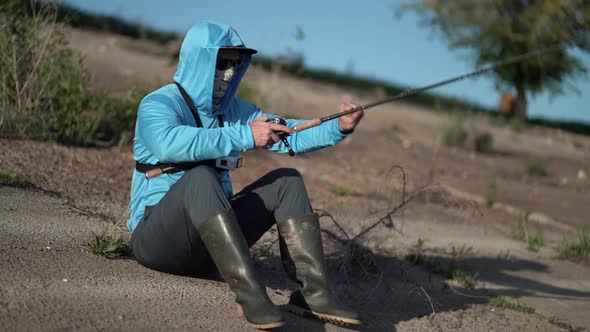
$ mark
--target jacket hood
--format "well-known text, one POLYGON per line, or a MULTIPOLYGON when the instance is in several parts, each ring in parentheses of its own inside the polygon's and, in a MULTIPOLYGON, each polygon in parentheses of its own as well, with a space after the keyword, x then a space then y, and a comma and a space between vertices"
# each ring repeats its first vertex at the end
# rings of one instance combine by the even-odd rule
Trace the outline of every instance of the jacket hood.
MULTIPOLYGON (((209 21, 204 21, 193 26, 186 35, 181 47, 178 67, 173 80, 181 84, 193 101, 199 112, 205 115, 213 114, 212 109, 213 87, 217 57, 220 47, 246 47, 238 34, 234 29, 227 25, 209 21)), ((241 54, 243 64, 235 74, 233 79, 224 96, 220 107, 216 112, 220 113, 224 111, 231 100, 234 96, 238 86, 251 61, 251 55, 241 54)))

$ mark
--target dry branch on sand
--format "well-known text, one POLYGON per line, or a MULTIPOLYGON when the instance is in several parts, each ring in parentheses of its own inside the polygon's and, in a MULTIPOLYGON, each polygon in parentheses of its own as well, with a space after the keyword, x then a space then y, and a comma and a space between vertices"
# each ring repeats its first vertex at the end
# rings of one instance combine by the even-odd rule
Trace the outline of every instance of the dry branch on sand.
MULTIPOLYGON (((468 201, 461 201, 452 197, 444 188, 438 185, 429 185, 417 188, 410 193, 407 192, 407 182, 405 169, 398 165, 393 165, 387 175, 389 179, 394 178, 396 174, 399 175, 399 182, 401 186, 401 198, 397 200, 390 200, 391 207, 374 213, 377 217, 367 224, 359 231, 354 234, 346 229, 330 212, 320 209, 315 210, 319 215, 321 219, 326 218, 336 227, 337 231, 332 231, 323 227, 322 231, 327 238, 329 246, 334 249, 328 255, 328 262, 331 269, 335 270, 346 279, 353 277, 363 280, 375 280, 375 285, 367 293, 369 298, 381 285, 383 280, 388 278, 387 272, 380 267, 379 256, 366 246, 362 241, 372 232, 382 226, 389 228, 403 235, 403 228, 404 218, 403 211, 408 204, 418 198, 426 196, 439 200, 446 205, 459 206, 465 208, 477 208, 475 203, 468 201), (401 219, 399 223, 395 222, 397 218, 401 219)), ((425 287, 414 280, 407 279, 406 281, 413 286, 415 290, 423 294, 434 316, 437 308, 436 300, 432 298, 425 287)), ((273 241, 264 251, 270 250, 277 241, 273 241)), ((459 295, 472 296, 455 290, 455 294, 459 295)), ((397 191, 398 186, 394 186, 388 190, 397 191)), ((404 269, 404 263, 400 268, 404 269)), ((391 194, 390 199, 395 195, 391 194)))

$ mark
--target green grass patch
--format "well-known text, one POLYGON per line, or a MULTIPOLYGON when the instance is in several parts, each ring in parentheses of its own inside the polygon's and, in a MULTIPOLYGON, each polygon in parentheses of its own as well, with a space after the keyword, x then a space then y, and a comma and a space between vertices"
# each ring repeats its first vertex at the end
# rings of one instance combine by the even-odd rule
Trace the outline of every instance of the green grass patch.
POLYGON ((513 234, 514 238, 520 241, 526 241, 528 234, 527 226, 528 222, 528 213, 522 213, 519 218, 513 227, 513 234))
POLYGON ((544 237, 542 232, 539 231, 532 236, 527 240, 527 248, 532 251, 537 251, 545 245, 544 237))
POLYGON ((489 133, 478 133, 474 138, 474 148, 476 152, 486 154, 492 153, 494 149, 493 148, 493 136, 489 133))
POLYGON ((462 269, 455 268, 449 272, 451 280, 458 282, 466 289, 471 290, 475 289, 477 282, 477 273, 473 273, 469 271, 462 269))
POLYGON ((512 257, 509 249, 507 249, 503 251, 500 251, 496 257, 497 259, 510 260, 512 257))
POLYGON ((0 185, 8 186, 27 189, 36 188, 36 185, 32 182, 30 178, 26 176, 18 174, 14 172, 0 169, 0 185))
POLYGON ((462 258, 473 254, 473 248, 464 246, 456 247, 453 246, 450 252, 451 259, 440 257, 434 257, 424 254, 425 250, 424 246, 425 242, 423 239, 419 238, 416 243, 409 250, 404 259, 412 264, 420 266, 430 272, 441 275, 447 279, 460 283, 465 289, 471 290, 475 289, 477 282, 477 273, 473 273, 467 269, 459 267, 458 261, 462 258))
POLYGON ((548 322, 565 330, 569 332, 581 332, 587 330, 585 329, 586 328, 573 326, 572 324, 565 322, 557 317, 553 316, 548 317, 548 322))
POLYGON ((508 309, 530 314, 535 313, 535 309, 528 305, 522 303, 514 302, 509 301, 506 297, 500 296, 496 297, 491 297, 488 303, 489 305, 497 308, 508 309))
POLYGON ((547 176, 548 174, 545 163, 540 161, 536 161, 530 160, 529 161, 525 161, 523 165, 525 173, 529 176, 540 177, 547 176))
POLYGON ((449 263, 440 259, 433 257, 417 252, 411 252, 405 255, 404 259, 412 264, 420 266, 429 272, 441 275, 448 279, 451 279, 454 266, 454 262, 449 263))
POLYGON ((451 257, 455 259, 461 259, 470 256, 474 255, 474 251, 472 247, 463 245, 457 247, 453 246, 452 247, 450 253, 451 257))
POLYGON ((577 239, 572 242, 566 243, 560 246, 559 250, 560 254, 559 257, 564 259, 573 260, 573 261, 590 256, 590 230, 586 229, 578 232, 577 239))
POLYGON ((88 251, 93 254, 111 259, 115 258, 130 257, 131 255, 131 248, 129 243, 113 230, 106 230, 106 229, 98 233, 92 233, 87 243, 88 251))
POLYGON ((459 113, 455 113, 448 123, 442 128, 441 140, 444 145, 449 146, 464 146, 467 139, 467 132, 464 128, 464 116, 459 113))
POLYGON ((532 251, 537 251, 545 245, 544 237, 542 231, 538 230, 533 234, 529 231, 528 226, 528 215, 530 214, 526 213, 521 214, 518 220, 513 227, 513 234, 514 238, 520 241, 527 243, 527 248, 532 251))
POLYGON ((497 188, 497 187, 496 173, 494 169, 490 174, 488 178, 488 182, 487 186, 486 195, 485 201, 488 208, 492 208, 494 205, 496 200, 497 188))
POLYGON ((345 186, 339 185, 331 185, 328 189, 329 192, 337 196, 360 196, 360 193, 357 192, 345 186))
POLYGON ((524 127, 523 121, 520 119, 516 118, 512 118, 510 121, 510 129, 515 133, 521 133, 524 127))

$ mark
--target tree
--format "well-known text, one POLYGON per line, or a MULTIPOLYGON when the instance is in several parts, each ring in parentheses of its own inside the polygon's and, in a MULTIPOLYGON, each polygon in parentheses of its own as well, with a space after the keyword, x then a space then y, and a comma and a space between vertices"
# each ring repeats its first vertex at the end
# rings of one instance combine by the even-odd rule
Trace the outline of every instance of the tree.
POLYGON ((402 14, 408 10, 419 14, 421 24, 441 33, 450 49, 465 49, 470 50, 476 65, 499 61, 508 57, 541 49, 549 50, 543 56, 534 58, 495 70, 493 74, 498 89, 512 88, 516 89, 517 100, 516 115, 526 120, 527 104, 527 93, 533 95, 545 90, 554 95, 562 94, 566 86, 577 90, 570 79, 588 71, 577 53, 581 52, 590 52, 590 0, 477 0, 418 0, 405 3, 398 8, 398 13, 402 14))

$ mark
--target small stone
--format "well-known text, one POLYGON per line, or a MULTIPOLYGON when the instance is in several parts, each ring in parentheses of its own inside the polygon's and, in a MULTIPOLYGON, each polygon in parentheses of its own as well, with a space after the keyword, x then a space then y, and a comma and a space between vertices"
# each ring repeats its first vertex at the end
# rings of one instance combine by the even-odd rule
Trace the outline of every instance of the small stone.
POLYGON ((68 282, 68 280, 69 279, 66 278, 62 279, 62 282, 68 282))
POLYGON ((586 172, 583 170, 579 170, 577 175, 579 180, 585 180, 587 177, 586 172))
POLYGON ((46 246, 45 249, 46 250, 51 250, 51 247, 50 246, 46 246))
POLYGON ((406 149, 410 148, 412 144, 413 143, 409 140, 405 139, 403 139, 402 144, 403 148, 406 149))

